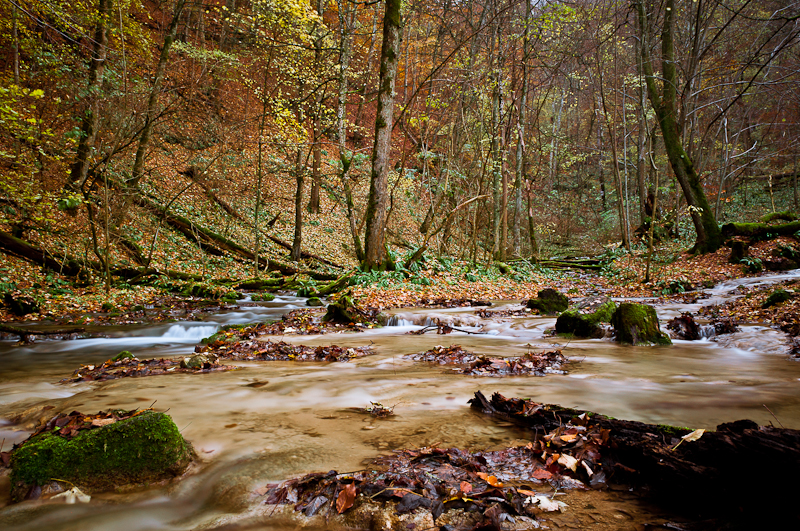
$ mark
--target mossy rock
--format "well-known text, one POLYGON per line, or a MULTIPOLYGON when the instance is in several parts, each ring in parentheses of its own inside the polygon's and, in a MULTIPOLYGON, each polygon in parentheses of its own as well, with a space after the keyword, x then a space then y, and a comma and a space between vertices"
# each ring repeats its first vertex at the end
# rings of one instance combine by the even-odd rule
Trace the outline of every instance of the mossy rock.
POLYGON ((267 301, 267 302, 275 300, 275 295, 271 293, 251 293, 251 301, 267 301))
POLYGON ((195 455, 191 445, 184 440, 172 419, 167 414, 148 411, 134 417, 105 426, 83 431, 71 439, 62 437, 56 432, 45 433, 31 439, 13 453, 11 463, 12 500, 21 501, 34 486, 41 486, 55 479, 68 481, 87 492, 95 492, 171 478, 184 472, 195 455))
POLYGON ((135 359, 135 355, 130 352, 130 351, 125 350, 123 351, 122 351, 116 356, 111 360, 114 361, 119 361, 127 359, 135 359))
POLYGON ((794 294, 781 288, 777 288, 769 295, 766 301, 762 304, 762 308, 768 308, 774 305, 790 300, 794 294))
POLYGON ((613 315, 611 322, 618 342, 635 345, 646 344, 670 345, 671 341, 667 335, 661 332, 658 319, 654 308, 648 305, 633 303, 621 303, 613 315))
POLYGON ((593 322, 589 315, 579 313, 577 310, 569 310, 562 313, 556 321, 555 330, 557 334, 567 334, 581 338, 598 338, 603 336, 603 330, 597 323, 593 322))
POLYGON ((318 297, 310 297, 306 302, 307 307, 308 306, 315 307, 323 306, 324 304, 320 298, 318 297))
POLYGON ((598 324, 602 322, 610 322, 617 307, 615 302, 607 297, 588 298, 575 308, 562 313, 556 321, 555 331, 559 334, 567 334, 581 338, 598 338, 604 335, 603 329, 598 324))
POLYGON ((526 305, 529 308, 538 310, 541 315, 555 315, 565 311, 569 305, 569 299, 563 294, 556 290, 551 288, 547 288, 538 292, 537 298, 529 300, 526 305))

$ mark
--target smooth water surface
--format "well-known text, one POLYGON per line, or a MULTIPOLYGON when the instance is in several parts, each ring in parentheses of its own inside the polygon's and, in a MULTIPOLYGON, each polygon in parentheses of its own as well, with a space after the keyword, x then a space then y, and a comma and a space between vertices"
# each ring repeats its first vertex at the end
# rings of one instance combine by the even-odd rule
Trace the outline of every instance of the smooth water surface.
MULTIPOLYGON (((719 423, 748 417, 764 425, 776 421, 764 405, 787 427, 800 428, 800 363, 788 360, 784 334, 752 324, 736 334, 696 342, 678 341, 671 347, 634 347, 617 345, 608 339, 568 341, 546 335, 555 318, 530 317, 489 320, 476 318, 473 307, 445 310, 395 309, 395 325, 356 333, 275 338, 310 345, 373 346, 375 354, 346 363, 242 362, 240 371, 199 375, 181 374, 77 384, 58 383, 82 364, 99 363, 126 349, 143 358, 189 355, 198 341, 226 324, 274 319, 305 301, 285 296, 270 303, 247 303, 238 310, 212 315, 203 322, 164 324, 147 327, 116 327, 109 338, 66 341, 42 341, 32 346, 0 345, 0 437, 7 447, 24 439, 42 418, 74 409, 89 413, 111 408, 168 410, 186 439, 192 442, 202 462, 185 479, 170 485, 121 494, 97 495, 90 504, 69 506, 48 502, 29 502, 0 509, 0 529, 110 529, 212 529, 239 522, 260 530, 293 528, 258 512, 259 500, 251 494, 255 488, 312 471, 356 471, 363 461, 394 449, 434 445, 479 448, 502 446, 529 435, 472 412, 466 402, 477 390, 597 411, 617 418, 711 429, 719 423), (573 361, 566 376, 490 378, 467 377, 436 365, 415 363, 403 357, 439 345, 459 344, 470 351, 495 356, 518 356, 528 351, 560 348, 573 361), (448 335, 406 335, 437 319, 463 329, 448 335), (354 411, 374 402, 394 407, 395 416, 380 420, 354 411)), ((658 309, 662 319, 699 306, 671 304, 658 309)), ((709 291, 715 302, 723 300, 739 284, 729 283, 709 291)), ((8 477, 0 479, 0 505, 7 503, 8 477)), ((505 302, 490 309, 519 308, 518 302, 505 302)), ((797 276, 797 270, 771 280, 797 276)))

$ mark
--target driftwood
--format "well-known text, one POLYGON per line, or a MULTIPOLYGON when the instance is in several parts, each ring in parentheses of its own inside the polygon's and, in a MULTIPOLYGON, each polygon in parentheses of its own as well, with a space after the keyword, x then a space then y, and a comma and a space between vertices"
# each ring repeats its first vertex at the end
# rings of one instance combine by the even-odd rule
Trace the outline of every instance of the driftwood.
POLYGON ((748 419, 718 425, 717 431, 709 431, 693 442, 682 441, 681 437, 690 434, 689 429, 613 419, 592 413, 549 405, 534 406, 532 402, 519 399, 507 399, 497 393, 489 400, 478 391, 469 403, 475 409, 532 430, 543 435, 583 414, 589 415, 592 424, 608 432, 608 441, 603 450, 603 464, 610 481, 645 486, 662 502, 671 504, 672 509, 713 518, 749 518, 763 522, 765 518, 800 523, 800 511, 792 485, 800 473, 800 431, 759 425, 748 419))

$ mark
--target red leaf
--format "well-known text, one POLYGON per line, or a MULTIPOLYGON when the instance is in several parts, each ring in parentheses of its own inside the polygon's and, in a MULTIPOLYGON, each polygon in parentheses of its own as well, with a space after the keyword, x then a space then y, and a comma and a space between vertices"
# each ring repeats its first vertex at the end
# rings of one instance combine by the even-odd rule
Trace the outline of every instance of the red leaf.
POLYGON ((347 484, 344 488, 340 493, 337 499, 336 506, 337 512, 340 514, 351 507, 352 507, 355 500, 356 492, 356 488, 354 484, 347 484))
POLYGON ((543 480, 545 480, 551 478, 553 474, 547 470, 542 468, 540 468, 535 470, 531 476, 536 479, 543 480))

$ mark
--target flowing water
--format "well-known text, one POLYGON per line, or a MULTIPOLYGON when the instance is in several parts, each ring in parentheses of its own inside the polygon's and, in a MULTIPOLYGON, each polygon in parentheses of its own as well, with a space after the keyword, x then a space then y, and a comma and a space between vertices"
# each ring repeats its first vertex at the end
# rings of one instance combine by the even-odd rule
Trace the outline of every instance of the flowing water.
MULTIPOLYGON (((304 300, 286 296, 269 303, 242 303, 240 309, 212 315, 202 322, 107 328, 108 338, 67 341, 41 341, 31 346, 0 343, 0 439, 5 439, 5 448, 26 438, 41 418, 72 409, 90 413, 111 408, 167 410, 200 457, 200 463, 181 481, 131 492, 96 495, 90 504, 65 505, 48 502, 29 502, 0 508, 0 528, 86 530, 123 529, 215 529, 239 523, 250 529, 288 529, 294 526, 254 510, 260 502, 252 493, 257 487, 314 471, 361 469, 364 461, 395 449, 436 445, 478 449, 503 446, 527 434, 472 412, 466 402, 478 390, 597 411, 617 418, 711 429, 720 423, 748 417, 764 425, 775 421, 765 404, 785 427, 800 428, 800 364, 787 359, 784 334, 763 326, 747 325, 739 333, 695 342, 676 341, 673 347, 624 347, 605 339, 568 341, 546 335, 556 319, 541 317, 478 320, 472 307, 447 310, 395 309, 393 325, 356 334, 344 333, 321 336, 285 336, 284 340, 311 345, 373 346, 376 354, 344 363, 242 362, 238 371, 197 375, 182 374, 75 384, 57 383, 82 364, 99 363, 127 349, 141 358, 189 355, 198 341, 223 325, 273 319, 294 308, 303 307, 304 300), (568 366, 569 374, 542 377, 480 378, 461 376, 439 366, 411 362, 403 357, 439 345, 459 344, 476 353, 507 357, 558 347, 575 363, 568 366), (456 331, 449 335, 406 335, 437 318, 472 333, 456 331), (373 401, 394 408, 396 416, 377 420, 349 409, 367 407, 373 401)), ((746 278, 709 289, 710 298, 694 305, 670 303, 657 309, 662 320, 706 304, 726 300, 737 286, 755 281, 746 278)), ((8 476, 0 478, 0 507, 8 502, 8 476)), ((769 282, 800 276, 800 270, 770 277, 769 282)), ((519 308, 518 302, 502 301, 490 309, 519 308)), ((637 504, 627 501, 619 513, 630 516, 637 504)))

